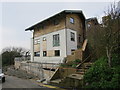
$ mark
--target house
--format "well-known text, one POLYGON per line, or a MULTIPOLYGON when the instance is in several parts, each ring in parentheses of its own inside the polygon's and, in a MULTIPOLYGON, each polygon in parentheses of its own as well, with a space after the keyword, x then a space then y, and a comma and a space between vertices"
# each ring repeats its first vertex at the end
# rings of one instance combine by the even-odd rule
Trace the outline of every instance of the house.
POLYGON ((53 16, 46 19, 24 30, 27 31, 32 31, 33 33, 33 37, 31 39, 31 61, 34 62, 51 63, 62 63, 64 62, 64 58, 72 54, 72 52, 82 47, 82 45, 86 37, 85 37, 86 32, 85 27, 85 17, 82 11, 80 10, 66 10, 62 11, 53 16))
POLYGON ((94 18, 90 18, 86 19, 86 29, 87 31, 90 27, 94 27, 95 25, 99 25, 98 21, 96 17, 92 17, 94 18))

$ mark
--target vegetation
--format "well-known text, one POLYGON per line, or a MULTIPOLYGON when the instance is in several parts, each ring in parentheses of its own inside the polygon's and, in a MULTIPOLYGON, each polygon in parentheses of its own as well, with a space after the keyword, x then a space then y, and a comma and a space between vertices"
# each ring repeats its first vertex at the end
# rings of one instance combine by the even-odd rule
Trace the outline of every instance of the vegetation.
POLYGON ((67 63, 65 63, 61 64, 61 67, 69 67, 76 68, 76 66, 82 61, 78 59, 75 60, 67 63))
POLYGON ((87 72, 84 77, 85 83, 85 88, 120 88, 120 68, 119 64, 120 66, 120 61, 118 55, 114 55, 113 57, 114 57, 112 60, 112 68, 109 68, 109 65, 107 63, 107 58, 105 57, 103 57, 97 60, 94 64, 87 72))
POLYGON ((111 63, 112 55, 113 54, 116 52, 119 52, 120 54, 120 29, 119 24, 120 26, 120 16, 118 12, 116 10, 115 5, 111 6, 111 7, 103 18, 103 23, 101 25, 97 25, 89 28, 88 32, 87 37, 89 40, 90 48, 91 46, 92 50, 96 53, 94 56, 95 58, 95 55, 97 59, 98 59, 103 56, 106 56, 107 58, 109 67, 111 67, 111 63))
POLYGON ((94 59, 97 59, 94 64, 85 74, 84 78, 85 88, 120 88, 120 55, 120 22, 120 13, 117 12, 115 7, 113 4, 110 9, 105 17, 104 17, 105 19, 102 24, 102 25, 97 26, 93 27, 90 28, 88 35, 89 42, 90 46, 95 53, 96 58, 94 59))
POLYGON ((6 47, 8 48, 4 48, 2 51, 1 55, 0 56, 2 56, 1 60, 2 58, 1 62, 2 60, 2 66, 4 66, 13 65, 14 63, 14 58, 17 57, 23 57, 21 56, 25 55, 26 51, 27 50, 23 48, 11 47, 6 47))

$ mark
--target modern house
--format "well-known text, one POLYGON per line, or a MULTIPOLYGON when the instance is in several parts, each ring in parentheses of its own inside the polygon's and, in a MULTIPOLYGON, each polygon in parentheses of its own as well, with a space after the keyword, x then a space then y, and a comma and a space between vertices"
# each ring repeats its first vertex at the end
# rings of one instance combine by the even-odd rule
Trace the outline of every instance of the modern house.
POLYGON ((86 32, 85 27, 85 17, 82 11, 80 10, 65 10, 61 12, 38 23, 24 30, 27 31, 32 31, 33 33, 33 37, 31 39, 31 61, 34 62, 51 63, 62 63, 64 62, 64 58, 73 53, 71 52, 73 52, 78 49, 81 48, 86 37, 85 37, 86 32))

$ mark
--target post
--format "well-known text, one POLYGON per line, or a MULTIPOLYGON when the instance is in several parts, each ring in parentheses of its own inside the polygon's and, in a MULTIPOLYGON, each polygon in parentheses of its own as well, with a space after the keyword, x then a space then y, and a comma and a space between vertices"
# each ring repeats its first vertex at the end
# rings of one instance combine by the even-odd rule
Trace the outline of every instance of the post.
POLYGON ((34 37, 32 37, 31 40, 31 62, 35 61, 34 60, 34 37))

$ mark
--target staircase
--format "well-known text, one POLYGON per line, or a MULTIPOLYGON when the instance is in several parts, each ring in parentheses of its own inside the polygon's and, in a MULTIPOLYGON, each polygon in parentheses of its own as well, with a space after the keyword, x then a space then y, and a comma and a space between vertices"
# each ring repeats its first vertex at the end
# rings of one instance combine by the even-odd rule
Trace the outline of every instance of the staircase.
POLYGON ((83 84, 83 78, 86 71, 90 68, 93 63, 90 62, 85 62, 80 65, 77 69, 75 69, 76 70, 75 73, 72 73, 69 75, 63 78, 58 78, 50 81, 50 84, 52 84, 52 85, 57 85, 57 86, 60 86, 60 87, 63 86, 63 87, 74 87, 75 86, 77 87, 77 86, 81 86, 82 87, 83 84), (76 84, 77 82, 78 84, 76 84), (79 84, 78 81, 79 81, 79 84), (76 84, 76 85, 75 84, 76 84))
POLYGON ((67 75, 61 78, 60 73, 62 73, 63 75, 62 76, 67 72, 64 72, 64 70, 64 68, 62 72, 60 72, 59 68, 57 73, 56 71, 57 74, 54 75, 57 75, 52 77, 55 79, 51 79, 50 82, 50 84, 55 85, 61 86, 64 87, 68 87, 66 88, 70 87, 74 88, 72 87, 81 87, 82 89, 83 83, 83 79, 84 75, 91 66, 93 63, 89 61, 90 55, 86 58, 83 60, 83 54, 85 54, 85 52, 87 44, 87 39, 86 39, 83 44, 82 48, 78 50, 75 51, 73 55, 68 56, 67 59, 68 60, 67 63, 72 60, 74 60, 79 59, 83 61, 76 66, 77 69, 73 68, 75 72, 72 72, 72 67, 71 69, 69 68, 68 68, 71 73, 67 74, 67 75), (57 77, 56 76, 60 78, 55 78, 53 77, 57 77), (58 73, 59 71, 59 75, 58 73))
POLYGON ((84 63, 79 67, 78 68, 76 71, 76 74, 79 74, 84 75, 87 70, 91 67, 93 63, 89 62, 86 62, 84 63))

